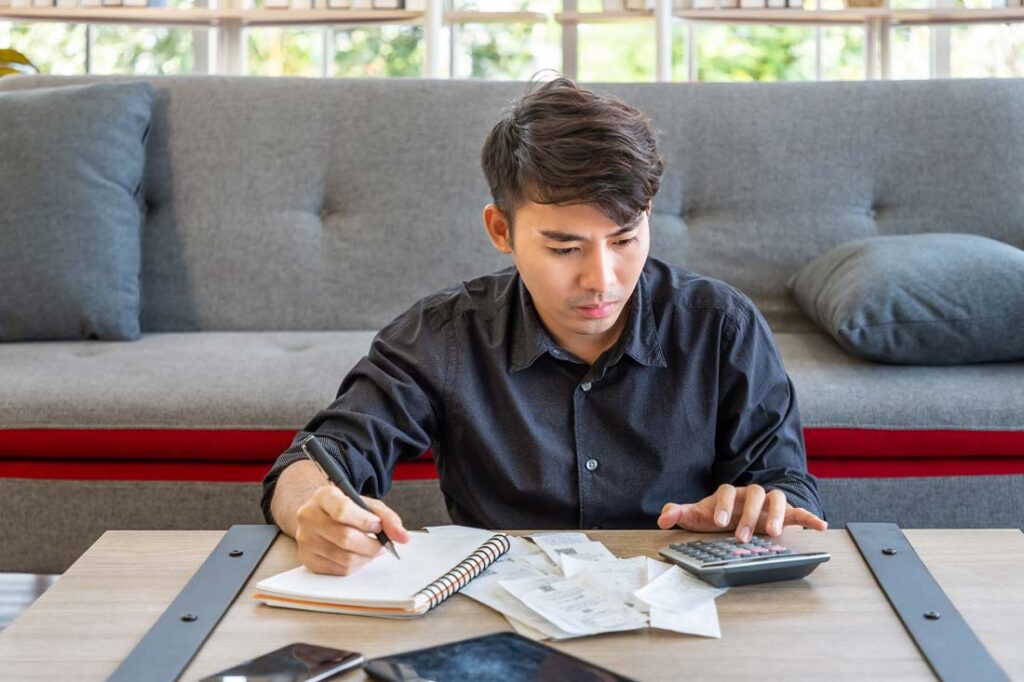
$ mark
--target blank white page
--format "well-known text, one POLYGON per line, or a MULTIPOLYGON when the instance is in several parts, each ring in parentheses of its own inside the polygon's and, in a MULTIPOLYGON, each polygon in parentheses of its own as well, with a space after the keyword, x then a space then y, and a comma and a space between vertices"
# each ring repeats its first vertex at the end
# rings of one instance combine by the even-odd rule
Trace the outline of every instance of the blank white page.
POLYGON ((493 534, 483 539, 480 534, 464 535, 432 535, 422 532, 409 532, 410 540, 407 544, 394 543, 401 561, 388 552, 378 557, 355 573, 348 576, 331 576, 313 573, 303 566, 281 573, 259 582, 256 589, 277 595, 332 603, 371 606, 411 608, 415 594, 453 568, 482 546, 493 534))

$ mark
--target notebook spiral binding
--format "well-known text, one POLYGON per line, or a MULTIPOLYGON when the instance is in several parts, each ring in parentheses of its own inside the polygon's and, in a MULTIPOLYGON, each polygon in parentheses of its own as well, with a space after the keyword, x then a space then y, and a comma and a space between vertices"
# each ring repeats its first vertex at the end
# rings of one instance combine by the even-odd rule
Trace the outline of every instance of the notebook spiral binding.
POLYGON ((485 543, 481 547, 442 576, 419 592, 416 596, 424 595, 429 599, 429 611, 456 593, 469 582, 510 549, 511 544, 507 536, 503 534, 497 534, 485 543))

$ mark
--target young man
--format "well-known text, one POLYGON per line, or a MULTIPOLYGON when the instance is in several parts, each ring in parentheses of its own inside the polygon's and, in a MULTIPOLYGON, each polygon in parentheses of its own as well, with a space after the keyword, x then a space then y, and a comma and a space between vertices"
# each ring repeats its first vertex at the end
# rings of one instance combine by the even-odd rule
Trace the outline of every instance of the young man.
POLYGON ((301 561, 314 572, 350 574, 383 551, 373 534, 383 528, 394 542, 408 540, 400 518, 377 499, 389 490, 394 464, 432 448, 450 515, 455 523, 495 528, 684 528, 696 531, 733 530, 744 542, 755 532, 775 536, 790 524, 826 529, 815 480, 807 471, 796 398, 765 321, 747 298, 724 283, 648 258, 650 205, 659 187, 663 166, 650 122, 643 114, 613 97, 596 95, 562 78, 537 86, 504 115, 485 141, 481 161, 494 198, 482 215, 493 246, 510 255, 515 267, 457 285, 419 302, 376 335, 369 352, 344 379, 335 402, 315 416, 268 473, 264 483, 264 514, 297 540, 301 561), (341 464, 374 513, 365 512, 328 483, 300 451, 298 443, 311 433, 341 464))

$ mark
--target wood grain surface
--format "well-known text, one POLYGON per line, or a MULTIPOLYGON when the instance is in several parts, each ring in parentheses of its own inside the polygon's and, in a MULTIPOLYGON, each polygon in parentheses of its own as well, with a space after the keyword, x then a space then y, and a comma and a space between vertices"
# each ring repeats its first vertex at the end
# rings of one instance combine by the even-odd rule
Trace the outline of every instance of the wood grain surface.
MULTIPOLYGON (((794 549, 830 551, 832 558, 804 580, 733 588, 717 600, 723 637, 715 640, 649 629, 571 640, 554 645, 568 652, 640 680, 789 678, 794 679, 932 679, 931 672, 875 582, 846 532, 791 530, 781 540, 794 549)), ((218 531, 107 531, 46 593, 0 635, 0 680, 103 680, 114 671, 189 579, 223 535, 218 531)), ((459 594, 418 620, 400 621, 279 609, 257 604, 251 597, 255 581, 298 565, 294 541, 281 534, 233 606, 181 678, 191 681, 292 642, 305 642, 359 651, 368 658, 510 629, 501 615, 459 594)), ((1011 679, 1024 679, 1024 535, 1017 529, 947 530, 906 530, 907 537, 941 586, 1011 679)), ((656 555, 666 544, 696 537, 682 531, 589 531, 590 538, 604 542, 617 556, 656 555)), ((338 679, 365 680, 360 671, 338 679)))

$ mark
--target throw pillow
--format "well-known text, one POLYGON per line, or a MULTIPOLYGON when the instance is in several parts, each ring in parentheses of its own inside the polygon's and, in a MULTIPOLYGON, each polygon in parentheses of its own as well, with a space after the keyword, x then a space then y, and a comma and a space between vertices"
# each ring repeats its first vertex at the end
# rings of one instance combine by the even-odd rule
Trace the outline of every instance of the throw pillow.
POLYGON ((870 238, 843 243, 801 268, 786 284, 802 310, 850 352, 872 360, 906 364, 951 364, 1024 359, 1024 251, 1008 244, 971 234, 921 234, 870 238))
POLYGON ((139 190, 143 176, 145 144, 155 92, 146 82, 112 82, 95 84, 23 90, 0 93, 0 315, 0 341, 56 339, 134 339, 139 337, 140 275, 141 259, 139 190))

